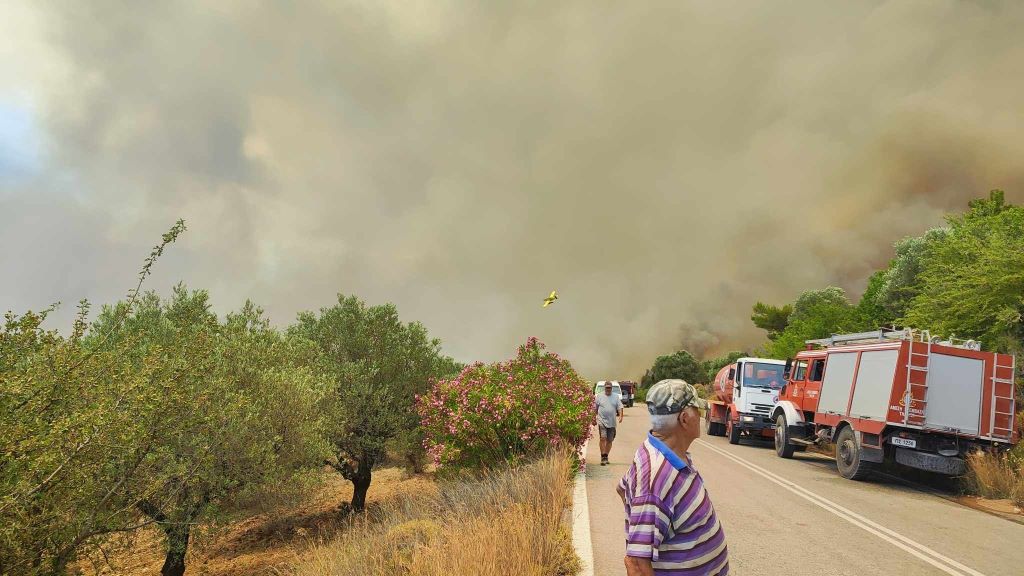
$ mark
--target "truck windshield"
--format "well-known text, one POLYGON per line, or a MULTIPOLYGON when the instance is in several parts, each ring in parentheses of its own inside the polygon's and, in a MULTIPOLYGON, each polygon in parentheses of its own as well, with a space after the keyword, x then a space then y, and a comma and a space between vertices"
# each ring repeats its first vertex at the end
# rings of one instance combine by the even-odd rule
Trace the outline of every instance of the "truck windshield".
POLYGON ((784 382, 783 375, 784 369, 783 365, 759 363, 755 362, 744 363, 743 378, 743 387, 756 387, 763 388, 780 389, 784 382))

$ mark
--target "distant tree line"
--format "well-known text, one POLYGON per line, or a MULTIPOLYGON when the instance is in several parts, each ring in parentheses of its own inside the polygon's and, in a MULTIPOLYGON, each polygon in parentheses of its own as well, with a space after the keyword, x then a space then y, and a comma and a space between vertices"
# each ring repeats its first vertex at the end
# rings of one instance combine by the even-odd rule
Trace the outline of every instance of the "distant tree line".
POLYGON ((428 390, 433 380, 457 374, 463 367, 440 352, 440 343, 420 323, 401 323, 394 305, 368 306, 353 296, 339 296, 337 305, 302 314, 285 331, 272 327, 261 309, 250 301, 221 319, 212 312, 207 292, 178 285, 167 301, 140 287, 159 256, 186 228, 179 220, 145 262, 137 285, 123 302, 104 307, 94 322, 88 320, 89 302, 82 301, 70 335, 42 327, 49 312, 6 313, 0 341, 0 574, 64 574, 75 560, 126 542, 142 527, 151 525, 163 532, 166 552, 162 575, 183 575, 188 547, 196 528, 298 496, 328 466, 353 483, 352 509, 363 509, 374 468, 387 461, 400 461, 419 469, 426 459, 414 399, 428 390))
POLYGON ((741 351, 730 352, 718 357, 700 360, 687 351, 681 350, 672 354, 660 356, 656 359, 653 366, 645 372, 640 382, 640 387, 646 389, 663 379, 681 379, 694 384, 702 384, 710 382, 721 368, 748 354, 741 351))
POLYGON ((934 335, 980 340, 985 349, 1021 355, 1024 345, 1024 207, 1006 204, 1003 191, 993 190, 987 198, 970 201, 967 212, 947 216, 946 226, 929 230, 920 236, 905 238, 895 244, 895 256, 887 267, 872 274, 860 300, 853 304, 841 288, 831 287, 803 292, 794 303, 778 306, 757 302, 753 308, 752 322, 767 332, 768 342, 760 353, 777 358, 787 358, 804 347, 805 340, 826 337, 836 333, 868 331, 882 327, 905 326, 929 330, 934 335))
MULTIPOLYGON (((966 212, 947 216, 946 226, 929 230, 920 236, 906 238, 895 243, 895 255, 887 267, 872 274, 860 299, 854 304, 843 289, 833 286, 803 292, 794 302, 778 305, 758 301, 753 305, 751 321, 766 332, 767 342, 751 355, 786 359, 805 347, 805 340, 827 337, 833 334, 874 330, 882 327, 905 326, 930 330, 933 335, 980 340, 986 349, 1024 356, 1024 216, 1024 207, 1006 203, 1003 191, 993 189, 987 198, 972 200, 966 212)), ((709 382, 720 368, 746 354, 734 351, 718 358, 699 360, 685 350, 658 357, 640 381, 643 389, 664 378, 680 378, 693 382, 709 382)), ((1017 383, 1024 384, 1024 376, 1017 383)))

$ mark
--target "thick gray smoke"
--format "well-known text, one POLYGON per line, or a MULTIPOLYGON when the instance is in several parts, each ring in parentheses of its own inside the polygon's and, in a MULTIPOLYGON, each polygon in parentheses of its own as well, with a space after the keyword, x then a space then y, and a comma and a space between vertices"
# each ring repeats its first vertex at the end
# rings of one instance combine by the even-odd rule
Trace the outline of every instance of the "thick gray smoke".
POLYGON ((422 320, 459 360, 503 358, 528 336, 537 335, 592 377, 638 377, 654 358, 685 341, 709 354, 758 342, 762 334, 748 322, 754 300, 788 301, 803 290, 836 283, 857 293, 870 271, 890 258, 892 241, 941 222, 941 215, 998 186, 1019 203, 1024 185, 1024 109, 1021 105, 1024 7, 1020 2, 737 3, 668 1, 651 3, 357 2, 293 3, 105 2, 4 3, 0 16, 16 45, 0 52, 0 109, 28 110, 41 142, 38 154, 12 168, 0 161, 0 308, 18 310, 86 297, 104 303, 123 295, 148 248, 178 216, 191 228, 158 266, 151 287, 163 289, 177 281, 208 289, 222 312, 251 297, 283 325, 298 311, 331 304, 337 292, 359 295, 371 303, 394 301, 405 318, 422 320), (562 297, 553 307, 541 309, 541 299, 555 288, 562 297))

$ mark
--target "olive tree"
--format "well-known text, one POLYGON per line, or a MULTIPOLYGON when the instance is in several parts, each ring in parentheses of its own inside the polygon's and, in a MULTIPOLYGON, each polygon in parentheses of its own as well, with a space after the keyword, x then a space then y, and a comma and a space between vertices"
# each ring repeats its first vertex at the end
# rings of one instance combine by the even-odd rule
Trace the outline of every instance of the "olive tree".
MULTIPOLYGON (((106 343, 99 347, 86 347, 89 304, 83 300, 69 337, 41 327, 52 307, 39 313, 7 314, 0 335, 0 448, 0 574, 62 574, 81 551, 102 545, 105 534, 135 531, 141 524, 131 502, 124 497, 138 482, 146 438, 140 434, 134 409, 144 404, 156 366, 147 359, 137 363, 130 360, 131 341, 116 337, 124 316, 110 319, 103 333, 93 339, 106 343)), ((134 309, 141 285, 166 247, 186 229, 180 219, 151 251, 123 310, 134 309)))
MULTIPOLYGON (((302 352, 270 327, 259 309, 249 303, 222 324, 212 312, 205 291, 190 291, 179 285, 167 302, 152 293, 145 294, 136 310, 128 315, 118 338, 132 341, 136 364, 156 366, 147 380, 148 393, 142 396, 145 402, 133 407, 134 426, 141 441, 130 448, 140 453, 138 480, 123 498, 140 514, 163 530, 167 552, 161 575, 183 575, 186 555, 193 529, 198 523, 216 521, 269 486, 277 486, 323 458, 319 419, 315 409, 322 391, 314 372, 304 365, 302 352)), ((104 323, 118 315, 118 306, 106 308, 96 324, 97 333, 103 333, 104 323)))
POLYGON ((19 316, 8 314, 0 342, 0 440, 0 574, 62 574, 81 551, 102 544, 102 535, 130 531, 141 525, 132 507, 122 497, 138 477, 139 458, 135 447, 146 440, 138 434, 131 409, 145 393, 146 381, 154 373, 150 363, 135 367, 125 362, 119 347, 90 355, 79 343, 80 331, 68 339, 40 327, 45 315, 29 313, 19 316))
POLYGON ((336 306, 321 309, 318 314, 303 312, 289 331, 290 335, 313 342, 317 350, 317 366, 331 381, 330 391, 322 403, 322 412, 326 418, 326 431, 333 454, 325 462, 353 484, 352 510, 364 509, 373 469, 387 459, 390 451, 410 450, 410 445, 419 445, 418 419, 413 407, 416 395, 427 391, 433 378, 449 374, 458 365, 440 353, 440 341, 429 337, 425 328, 419 323, 402 324, 393 305, 368 306, 358 298, 339 295, 336 306))

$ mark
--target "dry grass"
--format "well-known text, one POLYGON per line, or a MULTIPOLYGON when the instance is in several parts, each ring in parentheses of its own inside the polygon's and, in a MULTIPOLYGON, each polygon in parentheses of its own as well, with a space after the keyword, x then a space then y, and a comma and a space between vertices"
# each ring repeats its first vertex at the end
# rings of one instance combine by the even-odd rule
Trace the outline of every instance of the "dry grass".
POLYGON ((965 480, 967 489, 974 494, 988 498, 1012 500, 1016 505, 1024 507, 1024 461, 1013 453, 997 454, 979 451, 968 456, 968 464, 969 470, 965 480))
MULTIPOLYGON (((368 512, 364 515, 345 515, 352 485, 333 472, 327 473, 322 484, 297 506, 250 517, 217 529, 198 528, 187 562, 187 574, 198 576, 236 576, 384 574, 474 574, 551 575, 576 573, 577 563, 562 515, 571 502, 570 463, 564 455, 552 455, 528 465, 479 478, 466 477, 438 483, 429 475, 409 476, 397 467, 376 472, 369 494, 368 512)), ((129 546, 113 551, 108 555, 82 559, 73 568, 73 573, 89 576, 140 576, 158 573, 163 559, 162 539, 154 528, 136 534, 129 546)))
POLYGON ((437 490, 406 498, 378 510, 333 540, 314 546, 288 573, 298 576, 329 576, 414 574, 424 576, 463 574, 486 576, 542 576, 575 574, 578 569, 578 561, 572 549, 565 513, 571 501, 570 461, 566 454, 551 454, 530 464, 477 478, 465 478, 440 484, 437 490))
MULTIPOLYGON (((352 523, 352 517, 345 514, 352 494, 352 486, 334 471, 325 471, 323 480, 299 505, 249 517, 220 528, 198 527, 187 560, 187 576, 271 576, 289 568, 299 558, 303 558, 315 543, 333 539, 352 523)), ((106 558, 101 555, 83 559, 74 567, 73 572, 85 576, 138 576, 158 574, 164 558, 162 539, 156 529, 145 529, 133 539, 128 547, 112 550, 106 558)), ((376 509, 415 494, 436 492, 436 483, 427 475, 407 475, 401 468, 386 468, 376 472, 368 496, 368 508, 376 509)))

